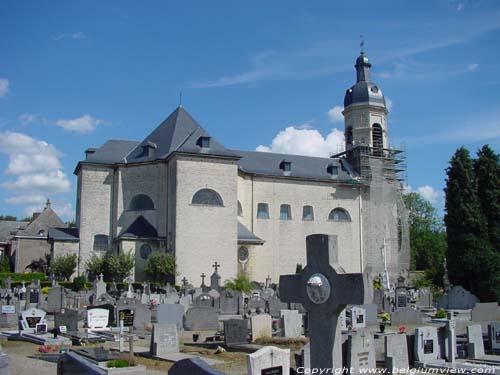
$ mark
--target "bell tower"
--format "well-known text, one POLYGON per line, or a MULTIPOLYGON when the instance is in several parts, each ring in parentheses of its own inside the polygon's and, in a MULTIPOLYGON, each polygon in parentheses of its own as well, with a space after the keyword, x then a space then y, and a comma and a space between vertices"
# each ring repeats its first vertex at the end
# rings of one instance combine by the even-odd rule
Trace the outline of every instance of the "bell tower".
POLYGON ((388 111, 382 91, 378 85, 371 81, 371 63, 362 50, 355 63, 356 73, 356 83, 346 91, 344 99, 345 139, 346 152, 357 146, 364 146, 369 147, 373 156, 383 156, 384 149, 388 148, 387 125, 387 117, 388 111))

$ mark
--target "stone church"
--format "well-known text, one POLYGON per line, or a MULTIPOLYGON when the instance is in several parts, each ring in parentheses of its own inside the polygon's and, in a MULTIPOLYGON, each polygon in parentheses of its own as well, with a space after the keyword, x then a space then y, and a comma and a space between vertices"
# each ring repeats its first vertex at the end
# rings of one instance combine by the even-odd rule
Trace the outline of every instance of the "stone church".
POLYGON ((166 252, 175 255, 177 262, 177 284, 184 276, 195 286, 201 282, 200 275, 211 273, 213 262, 220 263, 219 273, 224 280, 243 274, 256 281, 264 281, 269 275, 275 283, 281 274, 294 273, 298 264, 305 265, 305 239, 307 235, 317 233, 336 235, 338 239, 337 259, 347 272, 365 272, 393 282, 400 272, 409 269, 409 249, 406 212, 401 195, 401 175, 404 170, 403 152, 389 148, 387 120, 388 111, 382 91, 370 78, 371 63, 363 53, 356 59, 356 83, 346 91, 344 102, 345 132, 345 151, 327 158, 311 157, 231 149, 216 141, 181 105, 142 141, 108 140, 102 147, 86 149, 86 158, 76 166, 77 186, 76 234, 53 231, 57 236, 49 239, 58 252, 76 251, 79 256, 78 273, 83 275, 85 263, 91 255, 109 252, 131 252, 135 258, 134 279, 140 281, 149 279, 143 270, 153 252, 166 252))

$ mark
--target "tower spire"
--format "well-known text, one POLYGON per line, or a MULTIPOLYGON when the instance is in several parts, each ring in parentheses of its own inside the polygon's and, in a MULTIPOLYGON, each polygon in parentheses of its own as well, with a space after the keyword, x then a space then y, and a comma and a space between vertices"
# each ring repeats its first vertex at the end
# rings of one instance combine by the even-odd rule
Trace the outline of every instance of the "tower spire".
POLYGON ((362 34, 360 36, 360 54, 363 55, 364 55, 364 38, 362 34))

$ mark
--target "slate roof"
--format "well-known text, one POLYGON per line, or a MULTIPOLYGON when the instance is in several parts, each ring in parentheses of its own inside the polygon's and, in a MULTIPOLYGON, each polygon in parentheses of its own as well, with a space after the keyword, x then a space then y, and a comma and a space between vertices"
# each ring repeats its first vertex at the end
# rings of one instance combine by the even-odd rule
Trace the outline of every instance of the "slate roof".
POLYGON ((299 178, 307 178, 332 180, 332 176, 327 173, 327 165, 333 165, 339 168, 338 181, 353 181, 357 176, 345 159, 323 158, 252 151, 235 150, 226 148, 212 137, 209 148, 202 148, 197 143, 200 137, 211 137, 182 106, 178 107, 175 111, 141 142, 120 140, 109 140, 104 145, 88 156, 86 160, 82 162, 111 164, 144 162, 167 158, 175 152, 234 158, 237 162, 239 169, 244 172, 252 174, 282 177, 287 176, 299 178), (292 168, 290 172, 284 173, 280 168, 280 163, 284 160, 292 162, 292 168), (150 148, 149 154, 144 153, 144 147, 150 148))
POLYGON ((68 228, 64 227, 62 228, 49 228, 48 233, 48 239, 51 240, 59 241, 78 242, 79 240, 79 235, 78 228, 68 228))
POLYGON ((58 216, 53 209, 49 206, 45 207, 38 217, 27 225, 25 230, 19 232, 16 236, 23 237, 31 237, 35 236, 37 237, 46 236, 50 227, 68 227, 58 216), (43 235, 39 234, 41 230, 45 231, 43 235))
POLYGON ((118 238, 157 238, 158 236, 157 230, 150 224, 148 220, 141 215, 126 229, 122 231, 118 238))
POLYGON ((25 228, 28 224, 27 222, 17 221, 9 221, 4 220, 0 221, 0 243, 5 243, 9 240, 14 237, 14 235, 18 232, 20 228, 25 228))
POLYGON ((239 245, 240 244, 249 244, 262 245, 265 241, 256 236, 253 232, 251 232, 248 228, 238 221, 237 236, 239 245))
POLYGON ((351 166, 344 159, 332 158, 324 158, 294 155, 252 151, 232 150, 241 157, 237 162, 240 170, 247 173, 259 175, 282 177, 292 177, 312 179, 325 179, 332 180, 332 176, 327 171, 327 167, 330 165, 338 167, 338 180, 351 181, 357 177, 351 166), (280 169, 280 165, 282 161, 286 161, 291 162, 291 171, 285 172, 280 169))

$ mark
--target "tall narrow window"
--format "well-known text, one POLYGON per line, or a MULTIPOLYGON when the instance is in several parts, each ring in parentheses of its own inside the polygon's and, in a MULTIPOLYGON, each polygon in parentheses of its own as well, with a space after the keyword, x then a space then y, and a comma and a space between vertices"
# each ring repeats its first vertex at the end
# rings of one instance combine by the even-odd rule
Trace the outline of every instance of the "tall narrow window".
POLYGON ((269 208, 267 203, 258 203, 257 210, 257 218, 264 219, 269 219, 269 208))
POLYGON ((303 207, 303 220, 306 221, 313 221, 314 219, 314 214, 313 207, 308 205, 304 206, 303 207))
POLYGON ((330 221, 341 222, 350 222, 351 220, 349 213, 344 209, 342 208, 334 208, 330 213, 328 217, 329 222, 330 221))
POLYGON ((345 136, 346 148, 348 150, 352 148, 353 144, 353 134, 352 127, 349 126, 346 130, 345 132, 345 136))
POLYGON ((382 129, 380 124, 374 124, 372 127, 372 138, 373 152, 374 156, 382 156, 383 152, 383 136, 382 129))
POLYGON ((240 202, 241 201, 237 201, 237 214, 239 217, 243 217, 243 211, 242 206, 240 202))
POLYGON ((280 220, 290 220, 292 219, 291 210, 291 206, 288 204, 282 204, 280 207, 280 220))
POLYGON ((108 250, 108 235, 101 234, 97 234, 94 236, 94 240, 93 249, 95 251, 104 252, 108 250))

